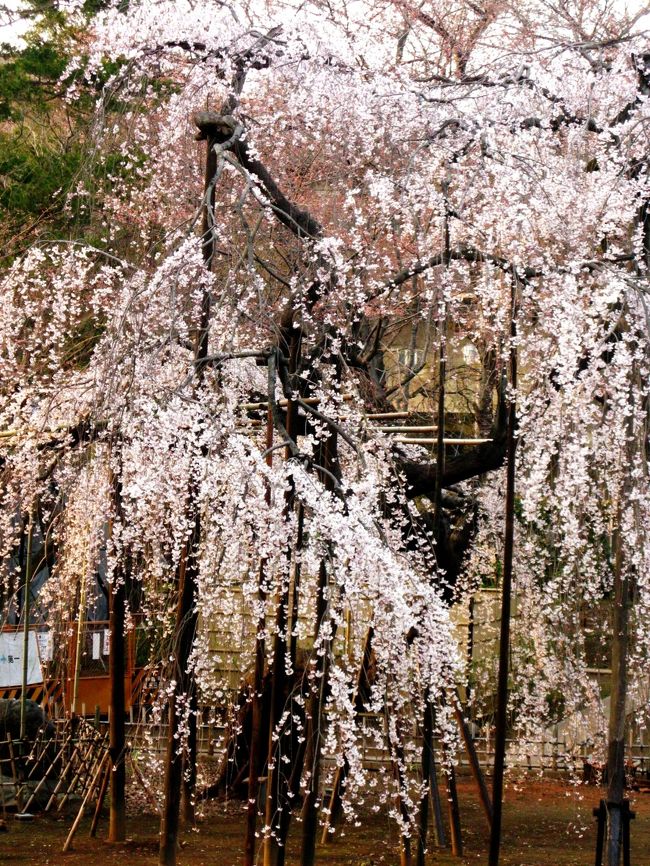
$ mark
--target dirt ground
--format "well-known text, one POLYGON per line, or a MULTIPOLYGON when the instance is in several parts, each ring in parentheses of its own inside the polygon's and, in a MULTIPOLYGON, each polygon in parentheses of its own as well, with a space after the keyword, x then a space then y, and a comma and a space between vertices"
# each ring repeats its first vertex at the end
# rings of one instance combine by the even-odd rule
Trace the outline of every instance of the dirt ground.
MULTIPOLYGON (((595 843, 595 822, 591 812, 602 794, 598 788, 547 781, 521 779, 507 784, 504 807, 502 866, 590 866, 594 859, 595 843)), ((89 820, 84 820, 74 840, 74 850, 64 855, 61 850, 72 822, 72 814, 62 817, 42 816, 29 823, 19 823, 9 816, 7 833, 0 834, 0 863, 46 866, 156 866, 158 819, 152 815, 131 816, 128 823, 128 840, 123 846, 106 843, 106 818, 101 822, 97 839, 88 837, 89 820)), ((242 860, 243 806, 237 803, 211 805, 209 814, 196 827, 185 832, 178 860, 179 866, 240 866, 242 860)), ((317 848, 317 864, 334 866, 399 866, 396 826, 384 814, 363 816, 360 828, 344 824, 331 844, 317 848)), ((463 829, 464 857, 453 858, 449 850, 432 849, 428 861, 433 866, 466 866, 487 861, 487 829, 471 779, 459 779, 459 792, 463 829)), ((632 851, 631 861, 634 866, 650 866, 650 794, 629 795, 636 815, 631 827, 632 851)), ((289 838, 287 866, 297 864, 298 835, 289 838)))

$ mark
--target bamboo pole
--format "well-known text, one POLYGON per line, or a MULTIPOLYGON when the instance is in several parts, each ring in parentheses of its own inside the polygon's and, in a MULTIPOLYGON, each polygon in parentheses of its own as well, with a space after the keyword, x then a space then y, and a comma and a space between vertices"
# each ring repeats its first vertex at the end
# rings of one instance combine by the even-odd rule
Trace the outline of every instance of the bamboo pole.
POLYGON ((42 778, 38 782, 25 806, 24 811, 28 811, 31 804, 52 773, 54 772, 59 759, 63 754, 69 743, 72 737, 71 733, 66 736, 53 761, 49 763, 42 778))
POLYGON ((373 428, 381 432, 389 433, 430 432, 434 432, 438 430, 438 424, 434 425, 406 425, 384 426, 373 426, 373 428))
MULTIPOLYGON (((97 830, 103 806, 108 789, 111 776, 111 761, 104 762, 104 772, 101 781, 97 802, 90 829, 89 834, 91 838, 95 837, 97 830)), ((114 840, 109 837, 110 841, 125 841, 123 840, 114 840)))
MULTIPOLYGON (((460 446, 479 445, 494 441, 490 438, 454 438, 443 438, 443 444, 447 446, 455 445, 460 446)), ((438 444, 438 438, 412 437, 396 436, 392 441, 402 444, 414 444, 431 445, 438 444)))
POLYGON ((76 713, 81 662, 83 634, 86 604, 87 586, 87 561, 84 556, 82 571, 80 594, 75 653, 75 661, 72 702, 71 705, 71 713, 74 717, 76 713))
POLYGON ((71 849, 72 842, 83 816, 86 807, 91 797, 106 763, 110 761, 110 757, 107 752, 103 757, 96 769, 95 773, 84 797, 74 822, 69 832, 62 850, 63 853, 67 853, 71 849))
POLYGON ((31 582, 31 569, 33 526, 33 508, 30 508, 28 522, 25 571, 25 578, 23 608, 22 612, 23 618, 23 656, 21 688, 20 719, 20 734, 21 750, 23 750, 26 736, 26 709, 29 654, 29 629, 31 582))
POLYGON ((84 779, 81 785, 83 790, 88 779, 92 777, 93 769, 96 766, 98 759, 97 751, 102 752, 105 746, 104 742, 101 742, 91 739, 84 756, 77 768, 71 782, 57 807, 57 811, 61 811, 63 807, 72 794, 76 785, 82 778, 84 771, 86 771, 84 779))

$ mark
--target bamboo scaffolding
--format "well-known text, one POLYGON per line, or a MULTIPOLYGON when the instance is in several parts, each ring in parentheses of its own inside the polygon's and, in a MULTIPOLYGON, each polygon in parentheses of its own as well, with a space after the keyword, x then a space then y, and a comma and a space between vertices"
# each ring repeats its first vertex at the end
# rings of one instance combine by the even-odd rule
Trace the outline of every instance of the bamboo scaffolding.
POLYGON ((48 766, 43 776, 36 786, 25 806, 23 811, 27 812, 30 806, 39 792, 55 769, 59 760, 63 755, 70 743, 72 738, 72 733, 69 733, 64 740, 57 753, 54 759, 48 766))
POLYGON ((62 851, 64 853, 70 850, 74 836, 82 819, 85 810, 107 762, 110 762, 110 755, 106 752, 95 767, 95 771, 92 778, 75 819, 64 844, 62 851))

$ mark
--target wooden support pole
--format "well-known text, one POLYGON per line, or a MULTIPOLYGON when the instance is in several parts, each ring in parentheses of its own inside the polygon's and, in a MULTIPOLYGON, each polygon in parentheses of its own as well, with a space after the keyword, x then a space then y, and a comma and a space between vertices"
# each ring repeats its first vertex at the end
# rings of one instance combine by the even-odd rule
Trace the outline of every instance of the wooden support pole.
MULTIPOLYGON (((300 866, 314 866, 318 819, 318 803, 320 782, 321 717, 330 659, 330 645, 328 641, 328 646, 321 648, 313 666, 314 678, 310 685, 312 690, 308 704, 305 762, 306 770, 308 774, 308 784, 303 801, 302 814, 303 821, 300 866)), ((326 596, 328 581, 328 567, 325 561, 321 560, 319 568, 315 639, 315 643, 326 614, 327 606, 326 596)))
POLYGON ((78 740, 74 746, 68 762, 64 769, 58 782, 47 804, 44 811, 48 811, 56 802, 58 796, 65 787, 61 803, 57 807, 57 812, 67 800, 88 763, 93 753, 94 743, 84 745, 82 741, 78 740), (75 761, 77 761, 76 769, 74 769, 75 761))
POLYGON ((7 741, 9 754, 9 758, 13 781, 14 783, 14 795, 17 803, 20 801, 20 782, 16 760, 16 758, 12 735, 7 731, 7 741))
MULTIPOLYGON (((266 620, 264 609, 266 598, 265 582, 266 574, 266 559, 262 558, 259 565, 258 584, 258 599, 261 613, 257 623, 257 629, 255 643, 255 656, 251 703, 251 736, 248 777, 248 794, 244 862, 244 866, 254 866, 255 858, 260 766, 262 757, 263 730, 263 699, 265 652, 265 640, 264 635, 266 620)), ((272 466, 273 454, 273 420, 270 406, 267 411, 266 438, 267 465, 272 466)), ((265 491, 266 504, 270 504, 271 491, 268 485, 265 491)))
POLYGON ((416 862, 418 866, 424 866, 427 847, 429 808, 430 799, 433 793, 431 788, 433 741, 433 709, 430 701, 425 699, 422 730, 422 748, 421 757, 422 779, 423 784, 430 787, 425 789, 420 804, 416 862))
POLYGON ((196 579, 194 557, 189 561, 188 550, 196 551, 198 545, 199 519, 197 514, 192 536, 182 551, 178 571, 179 582, 175 632, 175 689, 170 697, 168 713, 169 723, 165 778, 165 794, 161 825, 159 861, 160 866, 175 866, 177 853, 183 768, 182 744, 179 739, 179 732, 186 716, 190 677, 188 666, 196 629, 198 615, 195 602, 196 579))
POLYGON ((479 797, 488 825, 488 829, 491 829, 492 821, 492 805, 488 789, 481 769, 473 739, 470 732, 463 713, 460 707, 460 700, 458 694, 456 694, 455 708, 455 715, 467 754, 471 770, 478 788, 479 797))
MULTIPOLYGON (((320 646, 313 664, 314 678, 310 685, 311 693, 308 705, 305 762, 308 778, 308 784, 303 801, 302 814, 301 866, 313 866, 315 859, 319 806, 322 734, 321 727, 321 717, 329 674, 332 644, 335 638, 336 628, 332 622, 330 636, 325 645, 320 646)), ((338 456, 338 440, 336 432, 330 429, 328 438, 321 444, 319 462, 324 469, 318 473, 325 490, 334 491, 334 474, 337 470, 338 456)), ((324 559, 320 559, 314 628, 314 647, 317 643, 326 619, 328 608, 329 563, 324 559)), ((332 552, 330 547, 330 561, 332 552)))
POLYGON ((455 770, 452 764, 446 774, 446 782, 449 810, 450 829, 452 852, 454 856, 463 857, 463 852, 462 831, 461 827, 459 803, 457 790, 455 770))
POLYGON ((125 617, 126 591, 123 574, 117 574, 113 586, 109 588, 109 626, 110 630, 109 647, 110 701, 109 730, 109 752, 112 768, 110 775, 110 802, 109 841, 114 842, 123 842, 126 837, 126 807, 125 802, 126 772, 125 757, 126 749, 125 726, 125 700, 124 689, 125 667, 125 617))
POLYGON ((25 578, 22 610, 23 622, 23 656, 21 688, 20 719, 20 745, 21 753, 24 753, 25 741, 27 731, 26 726, 26 714, 27 686, 29 659, 29 631, 32 566, 33 514, 33 506, 29 512, 28 522, 25 569, 25 578))
POLYGON ((488 866, 498 866, 500 854, 503 789, 506 744, 510 629, 514 528, 516 435, 515 437, 516 415, 517 361, 516 330, 517 277, 513 270, 510 317, 510 383, 512 390, 507 426, 507 463, 504 550, 498 681, 492 804, 492 820, 488 866))
POLYGON ((607 806, 606 801, 601 799, 599 806, 592 811, 597 820, 597 835, 595 861, 595 866, 603 866, 603 859, 605 835, 607 819, 607 806))
MULTIPOLYGON (((404 753, 401 741, 391 744, 389 735, 389 742, 394 769, 398 783, 397 802, 397 807, 405 827, 409 824, 410 818, 406 801, 406 795, 408 782, 406 777, 404 753)), ((400 835, 400 866, 411 866, 412 862, 411 840, 409 832, 403 831, 400 835)), ((398 736, 402 736, 399 730, 401 721, 398 717, 396 724, 398 731, 398 736)))
POLYGON ((615 556, 614 579, 614 604, 612 622, 613 630, 611 671, 612 689, 610 699, 607 806, 608 818, 607 847, 607 866, 620 866, 621 844, 623 833, 623 822, 622 807, 625 783, 625 737, 627 682, 627 667, 630 597, 629 576, 623 560, 623 546, 621 521, 623 501, 619 501, 618 524, 614 541, 615 556))
POLYGON ((432 736, 431 742, 430 781, 430 792, 434 821, 434 836, 437 847, 445 847, 447 843, 442 813, 442 808, 438 780, 435 752, 435 741, 432 736))
MULTIPOLYGON (((334 835, 329 828, 335 828, 341 812, 345 783, 349 770, 349 764, 345 760, 343 765, 338 768, 335 776, 321 839, 321 844, 327 844, 334 835)), ((368 688, 368 675, 372 654, 373 627, 370 627, 367 631, 364 643, 362 658, 356 685, 354 703, 357 710, 360 705, 363 691, 368 688)))
MULTIPOLYGON (((437 543, 441 543, 442 517, 442 478, 444 473, 445 455, 445 400, 446 374, 447 315, 445 311, 440 324, 440 342, 438 372, 437 438, 429 441, 436 443, 436 460, 437 468, 434 495, 433 533, 437 543)), ((421 761, 423 784, 427 784, 431 777, 431 768, 433 752, 433 727, 434 710, 430 695, 426 693, 424 697, 423 735, 421 761)), ((429 788, 422 798, 418 819, 417 866, 425 866, 425 855, 428 831, 430 797, 434 792, 429 788)), ((448 226, 445 218, 445 237, 448 249, 448 226)))

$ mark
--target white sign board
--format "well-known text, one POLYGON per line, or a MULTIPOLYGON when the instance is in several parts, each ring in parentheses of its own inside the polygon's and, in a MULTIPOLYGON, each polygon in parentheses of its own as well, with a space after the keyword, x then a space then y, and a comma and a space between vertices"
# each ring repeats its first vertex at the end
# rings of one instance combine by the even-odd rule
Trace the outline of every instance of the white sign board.
POLYGON ((53 632, 49 630, 47 631, 41 631, 36 633, 37 637, 41 663, 50 663, 53 659, 53 632))
MULTIPOLYGON (((21 632, 0 632, 0 689, 22 687, 24 636, 21 632)), ((33 685, 43 683, 43 678, 39 655, 37 636, 34 631, 30 631, 28 637, 28 650, 27 685, 33 685)))

